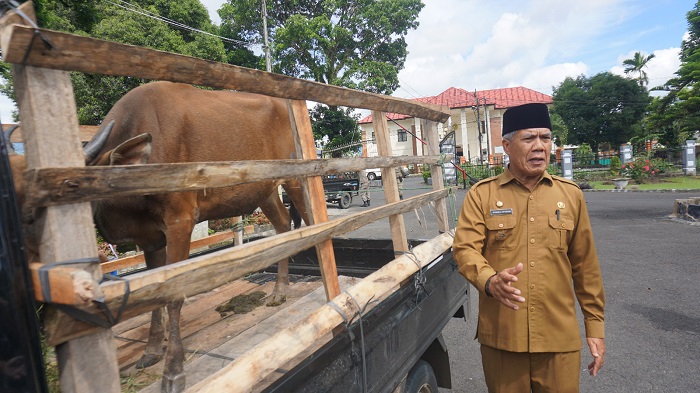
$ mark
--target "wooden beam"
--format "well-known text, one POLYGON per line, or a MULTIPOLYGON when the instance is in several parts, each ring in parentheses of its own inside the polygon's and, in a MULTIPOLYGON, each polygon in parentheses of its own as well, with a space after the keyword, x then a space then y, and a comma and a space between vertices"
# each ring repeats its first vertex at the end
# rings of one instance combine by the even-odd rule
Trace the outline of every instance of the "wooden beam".
MULTIPOLYGON (((390 134, 385 114, 377 111, 373 111, 372 115, 378 154, 381 156, 392 157, 392 152, 390 134)), ((402 214, 389 217, 390 230, 395 254, 409 251, 406 235, 406 230, 402 214)), ((399 201, 398 181, 394 167, 381 167, 382 175, 382 183, 384 186, 384 192, 387 203, 393 203, 399 201)))
POLYGON ((283 98, 321 102, 327 105, 371 109, 397 113, 444 122, 450 117, 449 109, 445 107, 355 90, 217 62, 145 48, 106 41, 43 29, 39 29, 40 36, 49 39, 54 46, 49 48, 35 33, 35 29, 17 25, 6 25, 2 32, 2 51, 3 61, 53 69, 119 76, 129 76, 154 80, 165 80, 219 88, 245 91, 283 98))
MULTIPOLYGON (((298 100, 287 100, 291 123, 293 131, 297 157, 303 160, 316 158, 316 150, 313 133, 306 102, 298 100)), ((328 216, 322 178, 318 176, 301 178, 301 183, 304 196, 307 214, 311 224, 320 224, 328 221, 328 216)), ((327 299, 331 299, 340 293, 335 256, 331 239, 327 239, 315 246, 327 299)))
MULTIPOLYGON (((101 263, 101 269, 104 274, 135 266, 145 262, 145 258, 143 254, 139 254, 131 256, 101 263)), ((217 243, 233 239, 235 235, 233 231, 226 231, 218 233, 190 242, 190 250, 193 250, 211 245, 217 243)))
MULTIPOLYGON (((129 282, 130 292, 128 303, 123 311, 123 319, 127 319, 162 306, 175 299, 192 296, 208 291, 249 274, 263 269, 280 260, 294 255, 303 250, 325 241, 352 231, 370 223, 393 215, 408 212, 447 195, 447 189, 427 193, 392 204, 382 206, 322 223, 266 238, 159 268, 141 272, 125 277, 129 282)), ((71 320, 61 324, 44 326, 50 344, 53 345, 94 331, 95 327, 71 320)), ((125 283, 112 281, 101 284, 106 306, 114 312, 120 308, 125 289, 125 283)), ((93 305, 79 308, 92 314, 102 315, 102 311, 93 305)))
MULTIPOLYGON (((343 318, 334 307, 326 304, 299 323, 283 330, 253 348, 210 377, 186 390, 186 392, 252 392, 259 381, 263 380, 266 376, 280 368, 322 337, 344 322, 343 318)), ((400 256, 332 300, 344 315, 354 315, 359 312, 366 312, 373 308, 372 303, 378 303, 385 299, 400 288, 401 283, 406 281, 420 268, 412 257, 400 256), (367 309, 359 310, 354 304, 367 305, 367 309)), ((453 237, 449 234, 444 234, 414 248, 413 253, 422 268, 445 252, 452 244, 453 237)))
MULTIPOLYGON (((74 167, 84 165, 84 158, 79 138, 76 106, 69 74, 65 72, 15 64, 13 68, 15 91, 24 133, 26 162, 29 169, 44 167, 74 167)), ((59 365, 61 390, 65 392, 120 392, 118 367, 111 329, 95 328, 91 334, 59 345, 56 350, 59 365)), ((47 207, 37 212, 36 231, 41 263, 62 262, 87 258, 97 258, 97 247, 89 202, 69 205, 47 207)), ((80 281, 73 280, 69 287, 83 303, 102 295, 98 282, 102 274, 97 263, 71 265, 74 272, 70 275, 80 281)), ((56 323, 61 317, 53 310, 48 310, 44 317, 47 324, 56 323)), ((26 15, 34 15, 32 2, 26 2, 19 7, 26 15)), ((6 22, 18 16, 14 14, 1 19, 6 22)), ((3 30, 0 38, 4 41, 8 38, 3 30)))
POLYGON ((92 201, 100 199, 178 191, 207 189, 230 186, 266 180, 277 180, 281 178, 298 178, 350 171, 357 171, 368 168, 415 163, 429 164, 439 162, 440 156, 408 157, 338 158, 332 159, 244 161, 197 163, 182 163, 62 168, 39 168, 25 171, 26 206, 50 206, 69 203, 92 201))
MULTIPOLYGON (((440 142, 436 123, 431 121, 425 120, 423 125, 426 135, 428 153, 433 156, 441 154, 439 143, 440 142)), ((435 208, 439 231, 442 233, 447 232, 449 228, 449 224, 445 198, 436 201, 435 208)), ((442 164, 433 164, 430 166, 433 189, 436 190, 444 189, 444 181, 442 164)), ((444 162, 448 162, 449 158, 445 157, 444 162)))

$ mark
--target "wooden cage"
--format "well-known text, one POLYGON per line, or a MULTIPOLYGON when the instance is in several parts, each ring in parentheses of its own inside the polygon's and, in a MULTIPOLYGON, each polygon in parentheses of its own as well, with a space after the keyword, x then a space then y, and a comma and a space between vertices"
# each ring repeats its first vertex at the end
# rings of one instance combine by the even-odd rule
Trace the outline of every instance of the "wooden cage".
MULTIPOLYGON (((449 115, 444 107, 347 89, 180 55, 30 27, 18 12, 10 11, 0 19, 0 42, 4 60, 12 64, 29 169, 24 174, 28 207, 39 208, 41 223, 40 262, 30 264, 36 300, 42 303, 48 293, 51 298, 44 326, 50 344, 57 347, 63 392, 117 392, 121 389, 111 329, 80 323, 51 305, 67 305, 95 315, 101 312, 92 300, 103 296, 106 307, 119 310, 125 294, 125 281, 100 282, 102 270, 92 262, 48 269, 48 287, 42 287, 38 272, 52 262, 95 258, 97 250, 89 201, 107 197, 221 187, 274 178, 300 178, 313 225, 226 250, 126 277, 131 292, 122 313, 125 319, 150 311, 176 298, 201 293, 261 269, 304 248, 315 246, 321 263, 326 296, 350 316, 354 311, 355 301, 384 298, 419 267, 414 260, 401 255, 377 273, 381 278, 365 279, 344 293, 340 293, 331 239, 379 219, 389 218, 394 252, 409 251, 402 214, 431 202, 436 205, 440 235, 411 251, 423 265, 451 247, 445 200, 449 191, 444 189, 436 122, 444 122, 449 115), (226 162, 179 164, 152 164, 123 167, 84 167, 73 91, 67 70, 172 81, 225 89, 233 89, 286 98, 296 138, 297 159, 277 162, 226 162), (372 110, 380 157, 368 158, 317 159, 306 100, 372 110), (387 205, 329 221, 320 177, 325 174, 382 167, 387 205), (429 155, 417 157, 392 157, 385 112, 403 113, 421 119, 428 136, 429 155), (434 191, 400 201, 393 167, 412 163, 430 165, 434 191)), ((246 391, 320 335, 331 332, 344 321, 335 309, 325 305, 308 316, 303 324, 280 332, 189 390, 204 391, 231 391, 231 380, 239 391, 246 391), (265 355, 283 344, 284 349, 272 360, 265 355)), ((34 20, 32 2, 26 2, 19 9, 34 20)))

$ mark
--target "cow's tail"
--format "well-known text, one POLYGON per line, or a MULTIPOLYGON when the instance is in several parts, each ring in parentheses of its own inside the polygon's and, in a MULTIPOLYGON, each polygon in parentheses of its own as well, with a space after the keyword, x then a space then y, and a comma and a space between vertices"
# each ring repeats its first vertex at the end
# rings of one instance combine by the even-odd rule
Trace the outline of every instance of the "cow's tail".
POLYGON ((301 224, 302 218, 298 210, 295 206, 293 202, 290 202, 290 206, 289 211, 292 221, 292 229, 297 229, 301 227, 301 224))

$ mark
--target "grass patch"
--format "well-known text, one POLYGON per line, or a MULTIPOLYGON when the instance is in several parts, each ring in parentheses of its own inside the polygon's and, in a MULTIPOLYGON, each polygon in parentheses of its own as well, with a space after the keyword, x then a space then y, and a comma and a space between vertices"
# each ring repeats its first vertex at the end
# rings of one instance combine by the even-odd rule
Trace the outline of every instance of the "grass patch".
MULTIPOLYGON (((684 189, 700 189, 700 177, 696 176, 679 176, 677 177, 662 178, 653 182, 649 182, 640 184, 635 184, 632 182, 628 185, 626 189, 631 190, 635 189, 640 190, 661 190, 684 189)), ((601 190, 610 190, 615 188, 611 181, 590 181, 588 182, 594 189, 601 190)))

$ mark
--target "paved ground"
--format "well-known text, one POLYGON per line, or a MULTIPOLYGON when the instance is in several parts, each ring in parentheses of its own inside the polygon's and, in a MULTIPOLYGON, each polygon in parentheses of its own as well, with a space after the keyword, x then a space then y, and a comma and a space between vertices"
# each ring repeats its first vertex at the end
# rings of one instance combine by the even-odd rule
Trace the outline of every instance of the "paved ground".
MULTIPOLYGON (((606 320, 606 341, 608 352, 604 369, 595 379, 582 372, 591 357, 584 351, 581 379, 581 392, 696 392, 700 383, 700 306, 695 295, 695 285, 700 277, 700 226, 668 219, 674 200, 700 196, 698 192, 667 192, 586 192, 585 196, 592 222, 607 295, 606 320)), ((467 321, 454 319, 443 332, 450 350, 454 392, 486 392, 483 380, 478 345, 473 339, 476 326, 474 314, 467 321)), ((423 227, 412 213, 404 215, 409 238, 431 238, 437 233, 433 212, 425 206, 420 216, 429 223, 423 227)), ((386 237, 388 233, 388 219, 348 234, 352 237, 386 237)), ((420 178, 408 178, 404 184, 406 197, 429 191, 420 178)), ((356 198, 350 209, 342 210, 329 205, 329 216, 361 211, 361 200, 356 198)), ((384 203, 383 193, 377 188, 372 188, 372 207, 384 203)), ((454 198, 457 209, 467 192, 459 189, 454 198)), ((472 299, 472 310, 476 312, 476 299, 472 299)))

